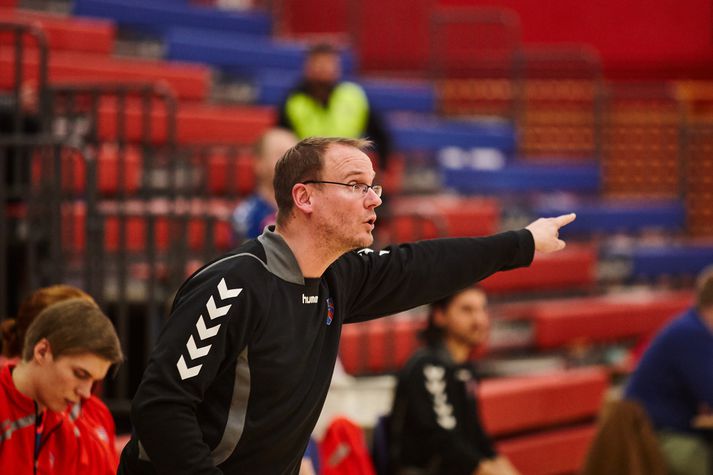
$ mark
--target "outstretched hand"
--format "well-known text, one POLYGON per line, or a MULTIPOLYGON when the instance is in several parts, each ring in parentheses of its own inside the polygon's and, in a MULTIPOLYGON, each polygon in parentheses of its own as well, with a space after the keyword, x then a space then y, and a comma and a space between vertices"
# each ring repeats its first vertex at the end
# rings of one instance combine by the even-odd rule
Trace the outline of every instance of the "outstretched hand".
POLYGON ((574 213, 572 213, 551 218, 540 218, 530 224, 526 227, 531 233, 533 237, 535 245, 535 250, 547 253, 561 250, 565 247, 566 243, 559 239, 559 229, 575 220, 576 216, 574 213))

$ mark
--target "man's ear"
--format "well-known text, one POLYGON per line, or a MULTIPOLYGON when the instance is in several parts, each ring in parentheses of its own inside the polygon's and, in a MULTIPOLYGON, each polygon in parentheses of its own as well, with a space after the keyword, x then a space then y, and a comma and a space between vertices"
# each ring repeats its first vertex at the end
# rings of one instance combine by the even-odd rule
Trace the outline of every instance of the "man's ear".
POLYGON ((44 364, 52 361, 53 357, 50 343, 47 338, 43 338, 35 344, 33 354, 33 358, 36 362, 40 364, 44 364))
POLYGON ((295 207, 307 214, 311 214, 313 207, 312 196, 308 187, 301 183, 293 185, 292 193, 292 197, 295 207))

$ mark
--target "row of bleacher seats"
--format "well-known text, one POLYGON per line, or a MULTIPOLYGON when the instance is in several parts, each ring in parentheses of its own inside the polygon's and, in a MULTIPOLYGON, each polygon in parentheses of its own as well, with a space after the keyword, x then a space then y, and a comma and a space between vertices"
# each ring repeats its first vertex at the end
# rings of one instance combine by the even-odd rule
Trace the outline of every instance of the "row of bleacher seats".
MULTIPOLYGON (((553 298, 496 306, 493 311, 495 327, 507 328, 517 325, 526 337, 517 343, 518 348, 538 352, 545 352, 562 349, 575 344, 601 345, 643 341, 653 334, 674 316, 691 305, 692 295, 689 291, 651 291, 626 294, 572 298, 553 298)), ((340 352, 341 361, 348 372, 354 374, 387 373, 399 370, 420 344, 419 334, 425 326, 425 313, 418 309, 384 320, 377 320, 357 325, 348 325, 343 330, 340 352)), ((547 269, 542 267, 530 273, 532 277, 556 273, 577 272, 578 262, 569 260, 567 255, 557 261, 553 259, 547 269)), ((510 279, 507 272, 483 281, 483 288, 490 290, 492 278, 501 291, 523 291, 522 283, 517 277, 510 279)), ((578 281, 570 275, 571 281, 558 286, 560 290, 595 285, 592 275, 581 277, 578 281)), ((500 342, 501 347, 494 346, 491 350, 494 354, 513 347, 513 342, 500 342)), ((526 289, 537 292, 543 290, 536 281, 526 289)))
POLYGON ((570 474, 577 473, 582 465, 595 430, 594 420, 604 399, 609 383, 608 373, 600 368, 579 369, 536 376, 486 381, 481 385, 480 392, 483 422, 487 430, 495 436, 497 449, 510 459, 514 465, 529 475, 565 473, 570 474), (505 436, 519 433, 524 435, 505 436))
MULTIPOLYGON (((445 122, 423 117, 400 114, 391 119, 392 129, 399 150, 441 150, 445 143, 464 148, 494 148, 500 151, 505 167, 493 170, 477 161, 474 165, 462 160, 442 159, 444 182, 459 191, 505 193, 560 189, 594 193, 602 188, 597 168, 585 163, 552 166, 507 163, 516 148, 514 131, 508 124, 471 124, 460 122, 445 122)), ((179 143, 208 142, 250 142, 275 119, 269 109, 254 109, 182 103, 178 111, 177 136, 179 143)), ((685 219, 680 205, 672 201, 656 206, 646 203, 619 203, 578 207, 582 217, 573 228, 580 227, 582 233, 659 228, 674 230, 681 227, 685 219)), ((38 21, 48 32, 54 49, 81 49, 97 36, 95 53, 106 53, 116 32, 113 24, 99 21, 58 19, 18 10, 13 13, 3 12, 7 16, 38 21), (88 30, 92 35, 74 43, 67 39, 88 30)), ((126 157, 116 158, 103 147, 99 157, 99 189, 108 194, 114 189, 130 193, 138 190, 142 179, 142 158, 130 146, 126 157), (122 171, 125 183, 118 184, 120 161, 126 169, 122 171)), ((142 139, 142 123, 135 108, 128 107, 125 112, 119 112, 115 104, 101 104, 98 139, 105 141, 117 140, 118 115, 126 114, 125 139, 136 142, 142 139)), ((218 194, 227 189, 223 166, 213 166, 224 161, 216 157, 205 165, 209 192, 218 194)), ((165 116, 160 110, 152 113, 151 121, 152 139, 159 143, 166 139, 165 116)), ((163 16, 162 22, 185 27, 206 26, 200 18, 193 19, 199 23, 187 25, 176 19, 187 12, 192 14, 197 7, 183 4, 173 7, 184 12, 163 16)), ((246 161, 242 160, 235 169, 240 181, 237 188, 241 194, 249 189, 246 161)), ((569 89, 571 97, 587 97, 593 93, 573 83, 569 89)), ((453 222, 477 216, 464 214, 450 217, 449 232, 455 232, 453 222)), ((82 172, 77 171, 72 181, 81 190, 82 172)), ((77 11, 81 13, 84 6, 103 2, 77 2, 77 11)), ((264 37, 269 29, 257 29, 251 33, 264 37)), ((157 64, 161 76, 166 74, 165 64, 157 64)), ((191 92, 205 91, 205 87, 190 87, 191 92)), ((117 19, 130 25, 143 19, 125 20, 117 19)), ((553 208, 539 208, 536 212, 552 212, 553 208)), ((152 6, 149 10, 155 15, 161 8, 152 6)), ((399 239, 414 236, 412 232, 400 235, 399 239)), ((121 1, 103 3, 116 7, 121 1)), ((243 16, 237 14, 235 28, 243 16)), ((158 33, 165 34, 166 28, 160 27, 158 33)), ((436 233, 433 228, 424 235, 436 233)))
MULTIPOLYGON (((50 66, 50 76, 60 80, 65 80, 91 77, 93 81, 102 77, 116 79, 136 80, 157 79, 164 80, 173 86, 179 97, 198 99, 204 98, 207 93, 207 70, 200 66, 185 67, 192 69, 192 80, 187 79, 191 74, 186 70, 172 74, 172 67, 182 69, 175 65, 169 66, 163 63, 127 61, 112 58, 103 63, 95 58, 90 62, 73 55, 64 58, 60 55, 54 54, 50 66)), ((489 127, 483 124, 475 126, 436 122, 428 120, 409 117, 405 120, 394 119, 390 121, 397 145, 405 150, 414 149, 423 149, 432 150, 441 148, 448 144, 462 147, 497 148, 506 156, 512 156, 516 149, 512 133, 501 126, 489 127), (491 141, 492 133, 500 134, 505 142, 491 141), (464 132, 465 136, 459 136, 464 132)), ((601 184, 590 178, 585 185, 598 190, 602 188, 614 193, 621 187, 623 191, 630 192, 638 190, 645 193, 662 187, 670 191, 677 181, 670 165, 661 168, 661 173, 653 173, 633 164, 637 161, 627 160, 617 161, 614 154, 611 159, 606 160, 602 169, 605 173, 601 184), (630 180, 627 174, 635 173, 637 179, 630 180)), ((428 99, 434 94, 406 87, 408 99, 398 100, 394 97, 404 87, 388 84, 384 94, 375 93, 375 98, 381 97, 388 98, 393 104, 384 108, 392 107, 399 110, 427 110, 417 99, 412 106, 413 98, 428 99)), ((195 124, 187 125, 185 130, 197 130, 196 135, 204 136, 206 140, 226 140, 226 134, 203 135, 207 132, 215 130, 215 122, 211 126, 201 127, 195 124)), ((523 170, 502 170, 504 183, 502 186, 507 189, 511 174, 516 176, 523 170)), ((205 118, 214 117, 217 123, 222 117, 218 111, 206 111, 205 118)), ((3 68, 7 72, 4 81, 10 81, 12 68, 3 68)), ((578 97, 577 88, 569 88, 563 87, 562 90, 573 90, 572 96, 578 97)), ((182 139, 189 140, 190 132, 178 134, 182 139)), ((524 127, 524 138, 534 129, 528 127, 524 127)), ((525 124, 533 122, 530 114, 525 117, 525 124)), ((190 111, 183 115, 197 115, 198 111, 190 111)), ((173 21, 170 14, 161 21, 173 21)), ((634 152, 629 148, 623 152, 629 155, 634 152)), ((650 159, 646 163, 655 165, 655 160, 650 159)), ((459 189, 464 187, 456 182, 454 186, 459 189)), ((48 24, 55 23, 59 20, 47 20, 48 24)), ((625 137, 631 136, 630 132, 624 132, 625 137)), ((206 41, 209 36, 199 35, 206 41)), ((446 167, 445 176, 450 176, 446 167)), ((181 8, 189 8, 185 4, 181 8)), ((667 163, 675 163, 669 159, 667 163)), ((517 178, 512 179, 517 184, 517 178)), ((660 148, 663 153, 667 150, 660 148)), ((152 9, 160 11, 158 7, 152 9)), ((378 90, 377 85, 372 88, 378 90)), ((641 114, 637 117, 645 117, 641 114)))

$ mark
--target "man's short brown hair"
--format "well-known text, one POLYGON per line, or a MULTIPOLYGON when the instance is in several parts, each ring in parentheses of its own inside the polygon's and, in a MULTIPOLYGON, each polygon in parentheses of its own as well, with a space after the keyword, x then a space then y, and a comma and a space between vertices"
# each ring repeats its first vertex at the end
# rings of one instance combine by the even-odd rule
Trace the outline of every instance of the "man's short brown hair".
POLYGON ((309 58, 320 55, 338 55, 339 51, 337 47, 329 43, 324 42, 320 42, 310 46, 307 52, 307 57, 309 58))
POLYGON ((45 337, 49 342, 53 357, 57 358, 64 355, 93 354, 113 364, 121 362, 123 357, 118 337, 112 323, 95 303, 82 298, 73 298, 56 303, 45 308, 34 320, 27 330, 23 348, 23 360, 30 361, 33 356, 35 345, 45 337))
POLYGON ((355 148, 364 152, 372 148, 373 144, 369 139, 334 137, 308 137, 299 142, 285 153, 276 165, 273 185, 278 208, 277 217, 277 225, 285 225, 293 209, 292 190, 295 184, 310 180, 320 180, 323 167, 325 154, 331 145, 342 145, 355 148))

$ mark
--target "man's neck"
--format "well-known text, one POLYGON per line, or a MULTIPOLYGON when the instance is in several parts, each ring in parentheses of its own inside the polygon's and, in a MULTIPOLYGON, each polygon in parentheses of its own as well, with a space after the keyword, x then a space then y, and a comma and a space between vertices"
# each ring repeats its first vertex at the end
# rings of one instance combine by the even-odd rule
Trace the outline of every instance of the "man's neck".
POLYGON ((299 230, 293 229, 293 226, 281 226, 277 225, 274 231, 283 238, 294 255, 304 278, 319 278, 332 263, 340 257, 343 253, 331 251, 323 246, 318 246, 314 244, 322 241, 318 236, 314 235, 311 229, 307 228, 299 230))
POLYGON ((465 363, 469 358, 472 349, 471 347, 456 340, 451 338, 447 338, 444 340, 444 344, 454 362, 458 364, 465 363))
MULTIPOLYGON (((12 372, 12 379, 16 389, 24 396, 28 398, 36 401, 34 385, 31 383, 32 379, 32 368, 31 363, 20 361, 15 367, 12 372)), ((41 410, 45 409, 40 405, 38 404, 41 410)))
POLYGON ((305 88, 309 95, 310 95, 319 102, 323 105, 326 106, 331 95, 336 85, 336 83, 329 84, 320 82, 308 81, 305 84, 305 88))

